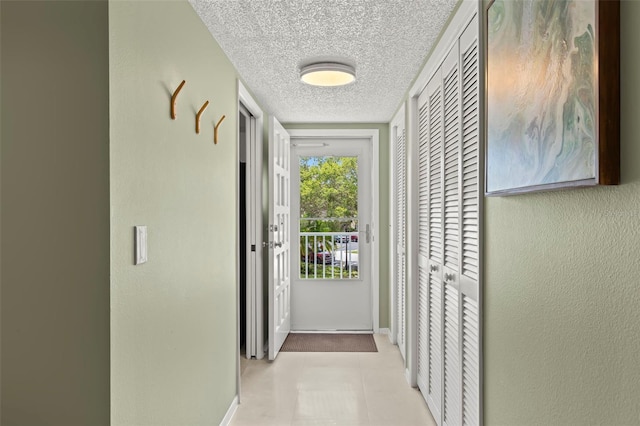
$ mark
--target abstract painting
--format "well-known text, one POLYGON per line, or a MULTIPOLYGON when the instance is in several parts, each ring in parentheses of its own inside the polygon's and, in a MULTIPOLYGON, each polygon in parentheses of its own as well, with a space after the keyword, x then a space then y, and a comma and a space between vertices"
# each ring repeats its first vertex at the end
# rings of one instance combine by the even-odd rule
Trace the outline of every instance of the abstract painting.
POLYGON ((487 108, 486 195, 500 195, 603 183, 600 179, 600 137, 613 135, 602 135, 599 125, 601 111, 598 65, 598 7, 600 2, 593 0, 495 0, 489 7, 487 13, 487 108))

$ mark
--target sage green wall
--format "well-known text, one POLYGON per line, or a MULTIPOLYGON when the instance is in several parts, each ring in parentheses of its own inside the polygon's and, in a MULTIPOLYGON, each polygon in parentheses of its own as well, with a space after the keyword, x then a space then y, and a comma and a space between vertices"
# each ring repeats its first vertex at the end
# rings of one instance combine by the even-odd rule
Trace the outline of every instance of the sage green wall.
POLYGON ((380 187, 379 200, 379 242, 380 252, 379 277, 380 281, 379 292, 379 328, 386 328, 390 327, 389 310, 389 260, 390 252, 389 229, 390 225, 389 210, 389 137, 389 125, 384 123, 287 123, 282 125, 288 129, 377 129, 379 133, 379 183, 380 187))
POLYGON ((1 1, 2 96, 1 163, 2 201, 2 299, 1 303, 2 425, 109 425, 109 362, 109 171, 108 6, 106 1, 79 2, 57 1, 1 1))
POLYGON ((219 424, 236 394, 236 256, 237 94, 236 71, 187 1, 110 1, 109 8, 111 159, 111 310, 112 344, 111 348, 112 418, 114 425, 192 425, 219 424), (133 225, 148 225, 148 262, 134 267, 133 225), (177 120, 171 120, 169 115, 170 95, 183 79, 187 81, 177 100, 177 120), (203 116, 201 134, 195 134, 195 113, 207 99, 210 103, 203 116), (213 144, 213 125, 223 113, 226 117, 219 130, 219 144, 213 144))
MULTIPOLYGON (((2 5, 0 2, 0 210, 2 203, 2 132, 2 83, 2 40, 2 5)), ((2 221, 0 218, 0 425, 2 422, 2 386, 1 379, 2 375, 1 350, 2 345, 1 342, 1 327, 2 323, 1 318, 2 290, 2 270, 1 266, 2 260, 2 221)))
POLYGON ((487 425, 639 425, 640 419, 640 244, 640 131, 638 127, 640 88, 640 57, 637 50, 640 37, 640 1, 621 1, 621 113, 622 186, 575 190, 500 198, 486 199, 486 217, 484 311, 485 420, 487 425))

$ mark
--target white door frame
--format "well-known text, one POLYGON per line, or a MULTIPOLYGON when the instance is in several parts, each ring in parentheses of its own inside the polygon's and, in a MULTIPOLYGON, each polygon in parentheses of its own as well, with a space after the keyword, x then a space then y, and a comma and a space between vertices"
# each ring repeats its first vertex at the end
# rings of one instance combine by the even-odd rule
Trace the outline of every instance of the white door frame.
MULTIPOLYGON (((262 140, 264 121, 263 111, 245 86, 238 79, 238 111, 240 103, 250 112, 255 121, 255 127, 250 142, 253 146, 247 147, 247 181, 249 188, 247 192, 247 294, 247 324, 253 335, 247 334, 247 342, 252 339, 252 353, 247 356, 255 355, 256 359, 262 359, 264 355, 264 326, 262 301, 263 295, 262 258, 263 253, 262 240, 262 140), (251 247, 255 245, 255 252, 251 247)), ((240 312, 238 308, 238 358, 240 358, 240 312)), ((238 259, 237 272, 237 281, 240 281, 240 263, 238 259)), ((236 198, 240 196, 239 182, 236 182, 236 198)), ((240 365, 238 360, 238 384, 240 380, 240 365)), ((240 147, 240 136, 238 132, 238 155, 240 147)), ((237 297, 240 301, 239 287, 237 297)), ((240 389, 238 385, 238 393, 240 389)))
POLYGON ((372 204, 373 208, 372 223, 372 236, 371 240, 372 260, 371 282, 373 327, 373 332, 380 333, 379 322, 379 281, 380 277, 379 270, 373 266, 380 264, 379 237, 379 193, 380 189, 379 180, 379 133, 378 129, 288 129, 291 139, 298 138, 328 138, 351 139, 367 139, 371 140, 372 146, 372 204))

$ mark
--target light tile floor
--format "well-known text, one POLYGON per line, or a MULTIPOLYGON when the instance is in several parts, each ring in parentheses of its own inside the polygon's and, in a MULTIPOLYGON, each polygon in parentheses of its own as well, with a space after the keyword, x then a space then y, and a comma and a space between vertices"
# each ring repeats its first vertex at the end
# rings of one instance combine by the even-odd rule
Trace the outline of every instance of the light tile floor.
POLYGON ((412 426, 425 425, 436 425, 421 394, 407 384, 404 375, 403 361, 397 346, 391 344, 386 335, 374 335, 379 353, 280 353, 274 362, 241 359, 241 402, 231 422, 231 426, 346 425, 412 426))

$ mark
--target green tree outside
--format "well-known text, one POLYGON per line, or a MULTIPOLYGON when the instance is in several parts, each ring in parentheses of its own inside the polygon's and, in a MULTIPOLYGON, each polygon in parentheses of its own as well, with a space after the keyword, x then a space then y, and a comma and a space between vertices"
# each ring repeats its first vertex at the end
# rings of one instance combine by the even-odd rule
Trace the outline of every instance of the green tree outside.
POLYGON ((350 232, 356 230, 357 224, 353 221, 357 216, 357 204, 358 166, 356 157, 300 157, 300 232, 350 232), (325 220, 329 218, 342 218, 337 220, 325 220))

